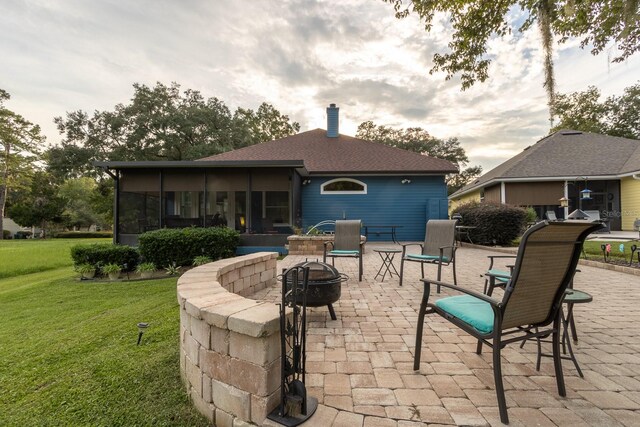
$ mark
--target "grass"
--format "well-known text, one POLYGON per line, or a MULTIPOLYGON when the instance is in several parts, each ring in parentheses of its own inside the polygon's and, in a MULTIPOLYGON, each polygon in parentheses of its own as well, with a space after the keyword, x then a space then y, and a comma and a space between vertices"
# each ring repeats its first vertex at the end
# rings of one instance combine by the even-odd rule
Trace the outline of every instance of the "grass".
POLYGON ((107 238, 105 239, 54 239, 42 240, 36 239, 14 240, 0 240, 0 279, 10 277, 55 269, 66 266, 72 265, 70 254, 70 248, 76 244, 87 243, 111 243, 112 239, 107 238))
MULTIPOLYGON (((624 260, 628 261, 631 254, 631 245, 637 245, 640 249, 640 242, 636 241, 627 241, 623 242, 619 241, 591 241, 587 240, 584 245, 584 249, 589 259, 603 260, 603 253, 601 247, 601 245, 611 244, 610 258, 618 260, 624 260), (620 244, 624 244, 624 253, 619 251, 620 244)), ((637 260, 637 256, 638 250, 633 257, 637 260)))
MULTIPOLYGON (((204 426, 208 423, 190 405, 179 375, 179 314, 175 290, 176 278, 130 282, 80 282, 72 269, 68 251, 70 244, 79 243, 75 238, 62 253, 65 243, 56 241, 10 242, 27 243, 31 251, 21 253, 28 256, 34 269, 47 270, 29 274, 17 274, 0 280, 0 368, 0 426, 40 425, 55 426, 81 425, 94 426, 204 426), (141 345, 136 347, 137 322, 150 322, 141 345), (51 266, 67 264, 59 269, 51 266)), ((7 266, 4 255, 8 253, 10 259, 20 264, 22 259, 13 252, 4 251, 1 258, 3 269, 7 266)), ((20 270, 9 263, 9 271, 15 272, 20 270)))

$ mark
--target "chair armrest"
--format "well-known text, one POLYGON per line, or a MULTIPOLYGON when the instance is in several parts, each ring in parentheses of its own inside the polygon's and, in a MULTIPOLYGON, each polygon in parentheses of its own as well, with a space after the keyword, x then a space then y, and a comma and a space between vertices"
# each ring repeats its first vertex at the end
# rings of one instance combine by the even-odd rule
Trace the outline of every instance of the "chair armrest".
POLYGON ((507 258, 515 258, 518 256, 516 255, 489 255, 486 257, 490 259, 507 258))
POLYGON ((436 280, 430 279, 422 279, 420 280, 426 284, 435 284, 443 287, 461 292, 475 297, 495 307, 500 307, 503 303, 494 299, 482 293, 444 282, 436 280))
POLYGON ((407 244, 401 244, 402 248, 402 258, 404 258, 406 254, 406 251, 407 247, 412 246, 418 246, 422 248, 424 247, 424 245, 420 243, 411 243, 407 244))
POLYGON ((334 242, 332 241, 327 241, 323 242, 325 249, 330 245, 333 247, 334 246, 334 242))

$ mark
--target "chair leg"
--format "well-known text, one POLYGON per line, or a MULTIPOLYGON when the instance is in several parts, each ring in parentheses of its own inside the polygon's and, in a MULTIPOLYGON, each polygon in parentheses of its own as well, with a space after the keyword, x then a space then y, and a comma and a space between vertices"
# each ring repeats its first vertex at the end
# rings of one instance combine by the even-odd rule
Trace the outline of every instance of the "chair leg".
POLYGON ((359 259, 359 279, 360 283, 362 281, 363 269, 363 259, 362 255, 358 257, 359 259))
POLYGON ((477 343, 476 354, 480 355, 482 352, 483 343, 482 340, 479 339, 477 343))
POLYGON ((558 314, 554 320, 552 339, 553 355, 554 365, 557 384, 559 396, 566 397, 566 392, 561 362, 560 345, 561 322, 560 317, 560 311, 559 309, 558 314))
POLYGON ((422 301, 420 306, 417 327, 415 347, 414 358, 414 370, 418 371, 420 366, 421 350, 422 340, 424 320, 426 313, 428 299, 430 292, 430 284, 426 283, 425 284, 422 301))
POLYGON ((452 262, 453 273, 454 285, 457 286, 457 282, 456 269, 455 256, 452 262))
POLYGON ((496 335, 493 342, 493 362, 494 378, 501 422, 505 424, 509 424, 505 395, 501 370, 501 343, 500 336, 496 335))
POLYGON ((401 260, 400 270, 399 281, 399 286, 402 286, 403 280, 404 261, 404 257, 402 257, 401 260))
MULTIPOLYGON (((438 267, 437 280, 440 281, 441 281, 441 276, 442 264, 440 263, 438 263, 438 267)), ((437 293, 440 293, 441 289, 441 286, 439 285, 437 285, 437 293)), ((424 277, 424 274, 423 275, 424 277)))

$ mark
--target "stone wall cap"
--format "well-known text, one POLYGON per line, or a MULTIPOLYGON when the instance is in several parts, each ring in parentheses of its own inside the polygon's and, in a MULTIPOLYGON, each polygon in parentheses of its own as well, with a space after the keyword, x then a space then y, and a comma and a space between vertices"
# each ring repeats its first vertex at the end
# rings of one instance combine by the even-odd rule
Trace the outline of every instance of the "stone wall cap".
POLYGON ((279 307, 272 303, 264 303, 259 306, 237 312, 229 316, 228 321, 228 326, 229 330, 253 337, 265 337, 270 335, 279 330, 279 307))
POLYGON ((249 309, 254 309, 263 303, 257 301, 239 297, 241 299, 225 304, 220 304, 201 308, 201 316, 208 323, 219 328, 228 328, 228 318, 232 315, 238 312, 249 309))

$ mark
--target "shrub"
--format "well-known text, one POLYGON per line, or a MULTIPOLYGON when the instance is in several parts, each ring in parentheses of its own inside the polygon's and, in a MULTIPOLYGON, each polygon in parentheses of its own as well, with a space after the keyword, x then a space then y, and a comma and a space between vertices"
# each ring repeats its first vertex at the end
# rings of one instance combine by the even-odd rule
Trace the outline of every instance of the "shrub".
POLYGON ((135 248, 123 245, 103 244, 84 244, 76 245, 71 248, 71 255, 75 265, 85 264, 89 264, 99 269, 108 264, 115 264, 121 266, 123 271, 134 271, 139 261, 139 253, 135 248))
POLYGON ((146 262, 139 264, 136 269, 136 272, 140 273, 145 272, 154 272, 156 269, 154 264, 150 262, 146 262))
POLYGON ((181 229, 161 229, 144 233, 139 236, 139 247, 141 256, 148 262, 152 262, 159 267, 166 267, 171 265, 180 266, 189 266, 197 256, 205 256, 215 260, 233 256, 239 241, 239 232, 225 227, 199 228, 193 227, 181 229))
POLYGON ((471 235, 474 243, 487 244, 508 245, 520 235, 526 223, 527 214, 525 209, 508 205, 489 203, 472 202, 458 206, 451 214, 460 213, 464 226, 474 226, 478 228, 472 230, 471 235))
POLYGON ((32 232, 30 231, 17 231, 15 234, 15 239, 26 239, 32 236, 32 232))
POLYGON ((199 266, 212 262, 212 259, 207 256, 198 256, 194 258, 192 265, 195 266, 199 266))
POLYGON ((90 231, 66 231, 64 232, 60 232, 55 234, 54 238, 113 238, 113 232, 104 231, 88 232, 90 231))
POLYGON ((526 211, 526 218, 525 220, 527 224, 529 224, 537 222, 538 218, 536 211, 531 207, 527 207, 525 211, 526 211))
POLYGON ((101 269, 104 274, 120 273, 122 271, 122 267, 118 264, 112 263, 104 265, 101 269))
POLYGON ((10 231, 8 230, 3 230, 3 239, 7 240, 12 238, 12 235, 10 231))

